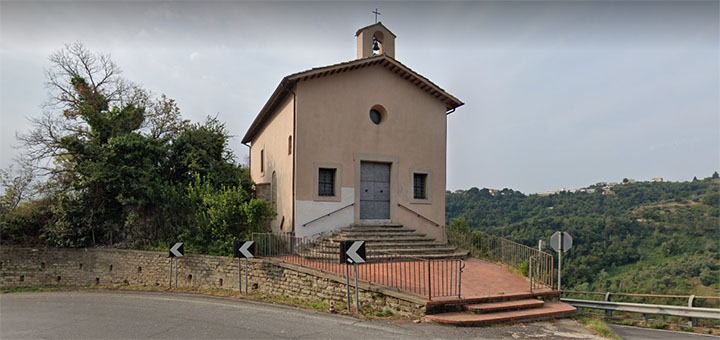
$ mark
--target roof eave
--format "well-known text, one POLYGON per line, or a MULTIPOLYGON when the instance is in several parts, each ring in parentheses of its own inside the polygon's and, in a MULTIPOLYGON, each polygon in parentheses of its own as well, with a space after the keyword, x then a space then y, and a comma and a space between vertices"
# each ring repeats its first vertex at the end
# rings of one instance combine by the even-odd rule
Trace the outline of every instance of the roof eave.
POLYGON ((261 110, 249 128, 242 140, 242 143, 245 144, 252 141, 258 131, 264 124, 268 114, 270 114, 274 106, 283 99, 288 92, 293 82, 288 79, 288 77, 284 77, 279 84, 261 110))
POLYGON ((378 21, 377 23, 366 26, 361 28, 357 30, 355 36, 358 36, 361 31, 373 26, 377 25, 381 26, 396 38, 398 37, 384 25, 383 25, 381 21, 378 21))

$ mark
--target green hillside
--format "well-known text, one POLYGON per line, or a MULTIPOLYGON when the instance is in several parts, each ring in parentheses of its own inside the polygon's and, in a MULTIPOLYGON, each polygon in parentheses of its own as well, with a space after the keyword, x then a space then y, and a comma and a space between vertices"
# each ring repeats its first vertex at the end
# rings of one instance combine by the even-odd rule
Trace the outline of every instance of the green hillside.
POLYGON ((565 288, 578 290, 713 295, 720 295, 720 178, 714 177, 690 182, 627 183, 612 186, 613 195, 604 195, 602 185, 594 185, 583 191, 558 193, 550 195, 528 195, 509 189, 498 191, 473 188, 447 194, 447 212, 448 224, 467 223, 471 228, 535 247, 540 239, 547 240, 556 230, 568 231, 574 238, 573 248, 563 258, 563 279, 565 288))

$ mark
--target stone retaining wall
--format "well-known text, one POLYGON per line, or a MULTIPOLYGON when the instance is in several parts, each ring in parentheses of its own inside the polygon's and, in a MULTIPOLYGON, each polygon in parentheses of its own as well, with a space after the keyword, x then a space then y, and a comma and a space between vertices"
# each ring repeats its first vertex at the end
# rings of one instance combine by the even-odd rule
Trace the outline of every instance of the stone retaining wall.
MULTIPOLYGON (((0 288, 5 288, 47 285, 80 286, 126 284, 136 286, 158 286, 167 287, 169 283, 169 260, 167 252, 108 249, 17 248, 4 246, 0 248, 0 288)), ((252 259, 249 263, 249 292, 291 296, 303 299, 342 302, 346 300, 345 280, 338 276, 299 266, 263 259, 252 259)), ((178 287, 215 288, 233 290, 238 290, 238 260, 228 257, 186 254, 178 263, 178 287)), ((360 282, 360 303, 376 310, 390 309, 395 314, 414 317, 424 315, 425 301, 421 298, 374 285, 360 282)), ((173 285, 176 276, 173 272, 173 285)), ((244 288, 244 275, 243 271, 243 292, 244 288)), ((244 259, 242 266, 244 272, 244 259)))

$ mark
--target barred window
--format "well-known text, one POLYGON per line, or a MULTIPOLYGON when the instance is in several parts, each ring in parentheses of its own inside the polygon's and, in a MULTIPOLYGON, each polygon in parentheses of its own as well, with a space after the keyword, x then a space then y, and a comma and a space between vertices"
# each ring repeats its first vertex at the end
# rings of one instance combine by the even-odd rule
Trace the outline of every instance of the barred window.
POLYGON ((427 194, 426 193, 427 174, 419 173, 413 173, 414 199, 426 199, 427 194))
POLYGON ((336 196, 334 191, 335 187, 335 179, 336 169, 332 168, 319 168, 318 183, 318 196, 336 196))

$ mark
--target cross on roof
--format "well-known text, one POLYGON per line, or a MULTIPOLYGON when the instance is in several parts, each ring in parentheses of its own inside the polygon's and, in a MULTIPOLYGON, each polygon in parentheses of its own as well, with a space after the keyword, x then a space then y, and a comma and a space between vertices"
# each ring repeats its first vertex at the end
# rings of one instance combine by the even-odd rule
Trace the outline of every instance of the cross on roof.
POLYGON ((376 14, 375 15, 375 23, 379 22, 378 21, 378 15, 381 15, 380 11, 379 13, 377 7, 372 13, 376 14))

